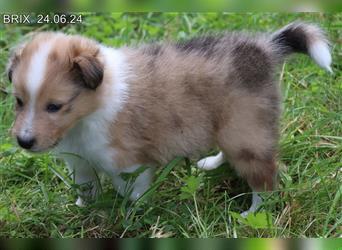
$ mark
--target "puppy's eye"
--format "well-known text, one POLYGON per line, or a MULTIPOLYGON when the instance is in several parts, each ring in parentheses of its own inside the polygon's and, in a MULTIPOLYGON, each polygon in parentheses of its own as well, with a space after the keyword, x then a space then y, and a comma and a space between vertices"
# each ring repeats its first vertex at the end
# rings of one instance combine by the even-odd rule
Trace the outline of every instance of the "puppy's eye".
POLYGON ((22 99, 18 97, 16 97, 16 102, 18 107, 23 107, 24 104, 23 103, 22 99))
POLYGON ((50 113, 54 113, 59 111, 62 107, 62 104, 55 104, 51 103, 46 106, 46 111, 50 113))

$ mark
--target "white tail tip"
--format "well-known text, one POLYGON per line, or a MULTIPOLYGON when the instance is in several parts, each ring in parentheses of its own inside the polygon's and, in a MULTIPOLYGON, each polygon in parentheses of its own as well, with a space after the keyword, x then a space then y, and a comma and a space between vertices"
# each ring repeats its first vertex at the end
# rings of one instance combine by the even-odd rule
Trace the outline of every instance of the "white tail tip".
POLYGON ((314 41, 309 47, 309 53, 313 60, 321 67, 325 69, 329 72, 331 73, 333 72, 330 65, 332 61, 330 52, 329 47, 329 46, 325 41, 319 40, 318 41, 314 41))

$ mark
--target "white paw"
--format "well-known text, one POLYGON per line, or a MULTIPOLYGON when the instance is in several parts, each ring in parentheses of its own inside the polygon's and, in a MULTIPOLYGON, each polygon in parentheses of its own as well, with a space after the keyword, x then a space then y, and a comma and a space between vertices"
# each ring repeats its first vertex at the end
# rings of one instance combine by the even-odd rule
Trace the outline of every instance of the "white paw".
POLYGON ((133 191, 130 196, 130 198, 132 201, 136 201, 137 200, 141 197, 141 193, 139 192, 133 191))
POLYGON ((240 215, 245 218, 251 213, 252 213, 256 212, 262 203, 262 198, 255 192, 253 192, 252 199, 252 204, 250 208, 246 211, 245 211, 242 213, 240 215))
POLYGON ((82 198, 80 197, 78 197, 77 201, 74 203, 79 207, 85 207, 85 204, 82 198))
POLYGON ((243 218, 245 218, 251 213, 253 213, 253 211, 247 210, 243 212, 240 214, 243 218))
POLYGON ((224 156, 222 152, 221 151, 218 155, 214 156, 207 157, 197 162, 198 169, 199 168, 205 170, 212 170, 218 167, 222 164, 224 163, 224 156))

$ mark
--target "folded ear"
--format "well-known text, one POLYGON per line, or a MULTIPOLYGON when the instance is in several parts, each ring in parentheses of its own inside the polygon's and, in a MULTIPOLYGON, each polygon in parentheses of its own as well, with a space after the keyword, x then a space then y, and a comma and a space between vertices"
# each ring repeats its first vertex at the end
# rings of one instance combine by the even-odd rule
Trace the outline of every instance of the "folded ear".
POLYGON ((103 78, 104 68, 102 64, 97 57, 97 53, 92 55, 84 53, 72 59, 74 74, 76 74, 76 76, 86 88, 87 88, 95 90, 102 82, 103 78))
POLYGON ((81 84, 83 87, 94 90, 102 83, 104 71, 104 67, 102 63, 99 58, 100 57, 99 52, 100 52, 99 45, 94 41, 90 39, 82 37, 76 36, 72 36, 70 42, 69 58, 71 63, 71 70, 73 77, 77 84, 81 84))
POLYGON ((6 69, 7 75, 10 82, 12 82, 12 78, 14 69, 15 69, 18 64, 19 63, 22 52, 26 44, 27 43, 23 43, 19 45, 11 50, 10 55, 6 69))

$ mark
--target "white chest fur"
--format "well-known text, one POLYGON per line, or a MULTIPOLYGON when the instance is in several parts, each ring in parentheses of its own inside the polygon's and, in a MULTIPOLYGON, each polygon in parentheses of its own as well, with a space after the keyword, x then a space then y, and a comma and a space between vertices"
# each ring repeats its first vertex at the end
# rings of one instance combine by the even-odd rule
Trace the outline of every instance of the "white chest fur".
POLYGON ((115 160, 115 149, 109 147, 110 143, 110 124, 114 122, 117 114, 123 106, 126 100, 128 88, 125 80, 129 70, 125 60, 124 54, 118 50, 105 47, 101 47, 101 53, 104 59, 104 81, 100 87, 105 88, 101 97, 101 105, 95 112, 84 118, 73 128, 72 128, 59 144, 56 150, 59 154, 69 162, 74 162, 81 159, 86 161, 90 165, 95 168, 104 171, 108 173, 112 173, 116 171, 115 160))
POLYGON ((57 150, 61 157, 65 159, 70 163, 70 161, 77 161, 84 160, 91 166, 102 171, 110 172, 115 170, 115 162, 113 162, 114 149, 110 149, 108 138, 108 125, 103 121, 99 115, 95 113, 80 122, 74 127, 60 143, 57 150))

